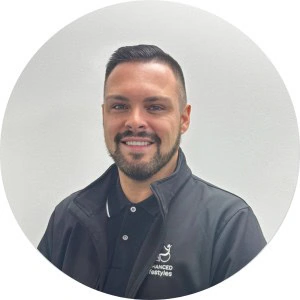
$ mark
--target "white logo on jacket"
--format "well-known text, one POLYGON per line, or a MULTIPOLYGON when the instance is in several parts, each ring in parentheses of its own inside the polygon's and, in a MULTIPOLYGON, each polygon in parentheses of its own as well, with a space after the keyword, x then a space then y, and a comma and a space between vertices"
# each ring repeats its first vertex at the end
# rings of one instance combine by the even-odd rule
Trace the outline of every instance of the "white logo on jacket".
POLYGON ((164 252, 159 253, 155 262, 162 263, 160 264, 155 263, 149 271, 149 275, 161 277, 172 277, 173 273, 173 265, 168 265, 164 263, 167 263, 171 258, 171 249, 172 245, 170 244, 166 245, 168 246, 164 246, 163 251, 164 252))
POLYGON ((169 261, 171 257, 170 250, 172 246, 173 245, 168 244, 167 246, 164 246, 164 250, 167 252, 163 253, 160 253, 158 256, 156 261, 159 262, 165 263, 169 261))

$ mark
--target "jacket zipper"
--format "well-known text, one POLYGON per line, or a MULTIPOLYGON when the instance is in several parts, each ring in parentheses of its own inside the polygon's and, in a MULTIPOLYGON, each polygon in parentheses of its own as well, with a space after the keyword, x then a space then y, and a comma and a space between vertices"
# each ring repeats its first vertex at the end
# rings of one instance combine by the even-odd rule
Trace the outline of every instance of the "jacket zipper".
MULTIPOLYGON (((135 282, 135 283, 129 292, 125 297, 132 298, 134 298, 136 295, 142 283, 146 277, 147 276, 152 264, 154 263, 155 259, 158 254, 160 250, 163 246, 163 239, 164 235, 163 233, 161 239, 161 240, 157 247, 156 248, 153 255, 151 257, 148 262, 145 266, 140 275, 135 282)), ((164 224, 163 227, 165 227, 164 224)), ((164 233, 164 229, 163 232, 164 233)))
POLYGON ((141 272, 141 274, 137 279, 131 289, 125 297, 131 298, 135 297, 142 283, 146 277, 147 276, 152 264, 153 264, 160 250, 163 246, 163 241, 165 234, 165 216, 159 196, 153 188, 152 190, 156 197, 158 201, 158 203, 163 220, 161 235, 160 240, 151 257, 148 261, 144 268, 141 272))

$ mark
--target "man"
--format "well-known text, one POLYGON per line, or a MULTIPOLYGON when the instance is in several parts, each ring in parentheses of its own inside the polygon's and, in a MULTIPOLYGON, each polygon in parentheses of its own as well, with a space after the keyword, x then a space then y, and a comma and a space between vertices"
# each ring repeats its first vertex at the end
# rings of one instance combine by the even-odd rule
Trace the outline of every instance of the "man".
POLYGON ((60 203, 52 214, 45 234, 38 247, 45 257, 69 276, 88 286, 106 293, 129 298, 152 299, 170 298, 191 294, 210 287, 224 280, 242 268, 264 247, 266 243, 257 220, 249 206, 240 198, 194 176, 187 165, 184 155, 180 147, 180 137, 189 129, 191 106, 187 104, 184 78, 181 68, 175 60, 156 46, 146 45, 139 45, 119 48, 112 56, 107 65, 104 87, 104 101, 102 107, 105 141, 109 153, 115 162, 100 178, 82 190, 73 194, 60 203))

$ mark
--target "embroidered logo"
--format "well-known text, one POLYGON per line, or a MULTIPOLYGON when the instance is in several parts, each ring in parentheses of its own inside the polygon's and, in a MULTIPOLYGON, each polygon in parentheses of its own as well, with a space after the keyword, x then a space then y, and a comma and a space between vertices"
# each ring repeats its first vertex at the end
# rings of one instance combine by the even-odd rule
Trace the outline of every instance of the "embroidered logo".
POLYGON ((171 257, 170 251, 172 246, 173 245, 168 244, 167 246, 164 246, 164 250, 167 252, 163 253, 160 253, 158 256, 156 261, 159 262, 165 263, 169 261, 171 257))
POLYGON ((173 265, 169 264, 164 264, 167 263, 171 258, 171 249, 172 245, 170 244, 166 245, 168 246, 164 246, 163 251, 160 253, 159 253, 155 262, 156 262, 149 271, 149 275, 160 277, 172 277, 173 275, 173 269, 174 269, 173 265))

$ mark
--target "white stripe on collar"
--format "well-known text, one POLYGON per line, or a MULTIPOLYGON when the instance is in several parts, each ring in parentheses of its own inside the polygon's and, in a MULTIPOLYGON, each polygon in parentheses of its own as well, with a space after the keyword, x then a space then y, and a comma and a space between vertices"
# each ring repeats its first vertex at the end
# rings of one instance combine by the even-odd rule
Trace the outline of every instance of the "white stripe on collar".
POLYGON ((109 210, 108 205, 108 197, 106 203, 106 208, 107 216, 110 218, 109 210))

